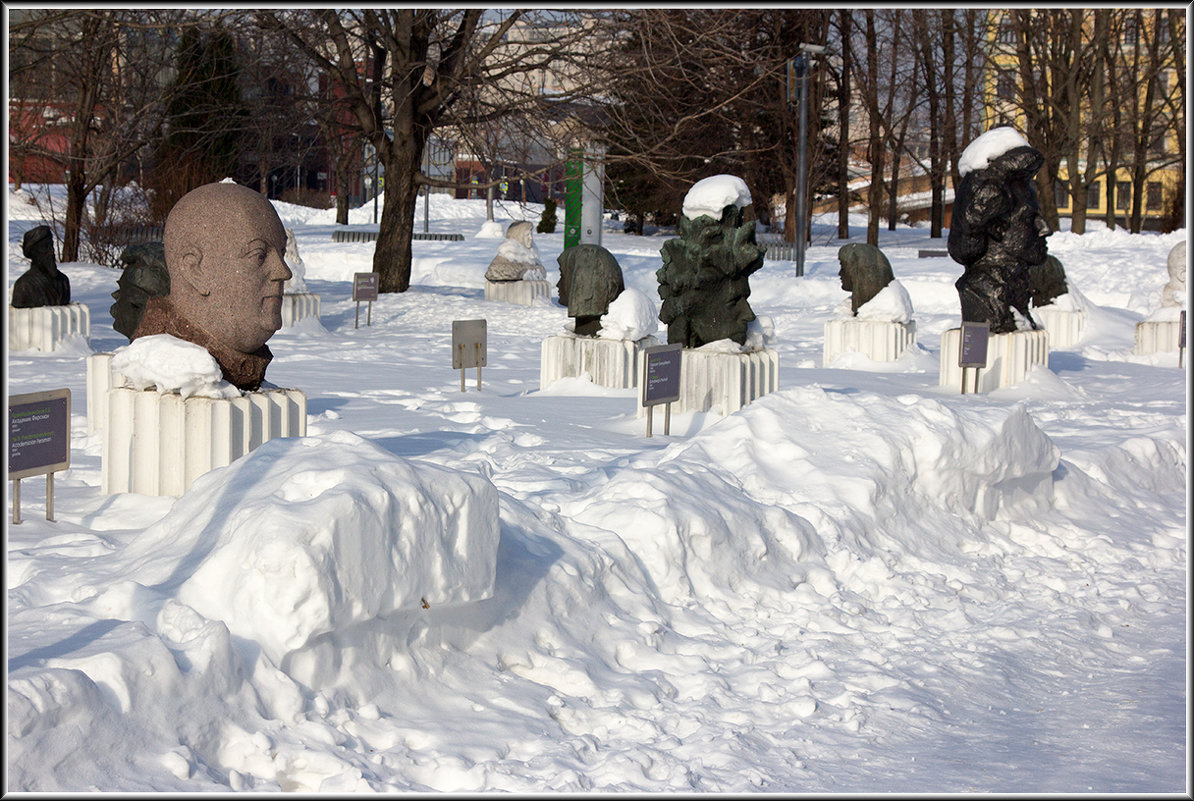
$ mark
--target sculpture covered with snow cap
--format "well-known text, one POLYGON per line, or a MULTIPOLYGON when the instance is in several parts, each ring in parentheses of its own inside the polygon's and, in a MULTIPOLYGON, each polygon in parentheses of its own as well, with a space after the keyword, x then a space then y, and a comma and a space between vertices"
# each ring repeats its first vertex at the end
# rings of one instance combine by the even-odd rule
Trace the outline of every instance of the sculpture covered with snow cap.
POLYGON ((750 293, 748 277, 762 267, 765 249, 756 244, 754 222, 743 223, 743 209, 751 203, 750 193, 744 181, 736 176, 717 175, 696 182, 685 197, 682 216, 677 227, 678 238, 665 241, 661 251, 663 265, 657 272, 661 302, 660 320, 668 326, 668 342, 694 348, 728 338, 742 346, 746 343, 748 324, 756 318, 747 300, 750 293))
POLYGON ((1051 232, 1041 213, 1033 178, 1045 160, 1013 127, 999 127, 980 135, 966 148, 958 162, 962 178, 957 191, 948 242, 949 255, 966 269, 955 285, 959 292, 963 322, 989 322, 991 333, 1000 334, 1039 328, 1029 313, 1029 267, 1044 262, 1047 255, 1046 238, 1051 232))
POLYGON ((1186 273, 1187 245, 1184 239, 1173 247, 1168 254, 1167 265, 1169 279, 1162 291, 1162 307, 1185 307, 1187 302, 1186 273))
POLYGON ((305 264, 298 252, 297 244, 293 228, 286 228, 286 247, 284 259, 292 274, 291 278, 284 283, 284 294, 299 294, 308 292, 305 283, 305 264))
POLYGON ((525 280, 546 280, 546 271, 541 262, 537 248, 533 241, 533 224, 527 221, 519 221, 509 224, 505 238, 499 246, 497 254, 491 262, 485 274, 486 281, 501 282, 525 280))

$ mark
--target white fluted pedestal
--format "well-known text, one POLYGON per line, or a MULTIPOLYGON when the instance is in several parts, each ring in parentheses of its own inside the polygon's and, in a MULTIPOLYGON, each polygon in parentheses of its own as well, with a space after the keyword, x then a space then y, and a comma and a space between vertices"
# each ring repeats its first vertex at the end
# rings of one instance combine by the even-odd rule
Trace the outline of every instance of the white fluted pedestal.
POLYGON ((642 370, 641 353, 643 349, 660 344, 655 337, 649 336, 637 341, 604 339, 597 337, 581 337, 566 334, 551 336, 544 340, 541 347, 540 390, 562 378, 575 377, 587 372, 594 384, 612 388, 629 388, 637 386, 638 373, 642 370))
POLYGON ((1048 331, 1049 337, 1049 348, 1054 350, 1074 347, 1080 339, 1085 323, 1086 313, 1082 311, 1056 309, 1049 306, 1033 307, 1030 313, 1044 329, 1048 331))
POLYGON ((486 300, 493 300, 529 306, 537 297, 551 298, 551 287, 548 281, 535 279, 533 280, 505 281, 495 282, 486 280, 484 296, 486 300))
MULTIPOLYGON (((724 416, 732 413, 778 388, 778 352, 767 348, 747 353, 729 353, 685 348, 681 354, 681 388, 680 399, 671 405, 673 413, 716 411, 724 416)), ((645 416, 646 410, 642 404, 643 385, 638 381, 638 417, 645 416)))
POLYGON ((310 317, 320 318, 320 297, 312 293, 283 294, 281 310, 283 327, 290 327, 300 320, 310 317))
MULTIPOLYGON (((1048 364, 1049 332, 1043 330, 1021 331, 1005 334, 993 334, 989 336, 985 367, 967 369, 966 392, 986 392, 1020 382, 1034 366, 1048 364)), ((961 337, 961 328, 954 328, 943 332, 941 340, 941 355, 940 386, 953 387, 962 390, 962 368, 958 366, 961 337)))
POLYGON ((834 319, 826 322, 823 347, 823 365, 827 365, 845 352, 858 352, 875 361, 896 361, 910 345, 916 341, 916 321, 903 322, 851 319, 834 319))
POLYGON ((1146 320, 1136 323, 1134 351, 1135 355, 1146 355, 1159 352, 1175 351, 1179 350, 1180 336, 1180 320, 1146 320))
POLYGON ((90 328, 89 307, 79 302, 65 305, 22 308, 8 307, 9 351, 35 350, 42 352, 52 352, 69 336, 81 336, 89 340, 90 328))
POLYGON ((101 467, 101 491, 105 493, 132 492, 150 495, 183 495, 198 477, 215 468, 224 467, 270 439, 306 436, 306 394, 296 389, 259 390, 230 399, 192 397, 184 399, 178 394, 126 388, 124 377, 111 369, 112 353, 98 353, 87 358, 87 433, 102 432, 101 467))

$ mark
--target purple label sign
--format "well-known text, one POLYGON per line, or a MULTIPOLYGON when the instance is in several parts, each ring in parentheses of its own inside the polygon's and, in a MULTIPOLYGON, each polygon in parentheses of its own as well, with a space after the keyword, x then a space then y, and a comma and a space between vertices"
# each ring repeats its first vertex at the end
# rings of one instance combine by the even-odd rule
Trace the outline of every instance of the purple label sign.
POLYGON ((981 368, 986 366, 989 332, 989 322, 962 322, 961 327, 961 340, 958 367, 974 367, 981 368))
POLYGON ((8 476, 10 480, 68 469, 70 461, 70 389, 60 389, 34 393, 9 396, 9 465, 8 476))
POLYGON ((674 344, 643 349, 645 362, 642 401, 643 407, 678 401, 680 397, 681 381, 682 344, 674 344))
POLYGON ((364 301, 376 301, 378 298, 378 274, 370 272, 368 273, 355 273, 353 284, 353 301, 359 302, 364 301))

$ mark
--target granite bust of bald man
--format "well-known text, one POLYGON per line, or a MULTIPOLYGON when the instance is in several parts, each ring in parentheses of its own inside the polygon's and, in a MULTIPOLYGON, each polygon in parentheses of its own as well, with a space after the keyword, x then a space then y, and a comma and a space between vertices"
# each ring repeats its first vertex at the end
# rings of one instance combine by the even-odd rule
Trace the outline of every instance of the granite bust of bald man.
POLYGON ((150 298, 132 339, 164 333, 205 347, 220 366, 225 380, 242 390, 258 390, 272 355, 265 342, 282 326, 281 308, 284 282, 293 276, 285 262, 286 232, 272 204, 260 193, 233 183, 215 183, 201 186, 183 196, 171 210, 165 224, 163 242, 170 285, 169 295, 150 298))

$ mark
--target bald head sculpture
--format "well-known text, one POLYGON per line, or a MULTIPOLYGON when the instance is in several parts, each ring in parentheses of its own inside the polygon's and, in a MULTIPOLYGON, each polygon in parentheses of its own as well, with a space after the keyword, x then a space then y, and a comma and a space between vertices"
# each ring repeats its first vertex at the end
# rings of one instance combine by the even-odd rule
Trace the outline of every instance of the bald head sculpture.
POLYGON ((284 283, 293 276, 285 262, 286 232, 272 204, 260 193, 232 183, 206 184, 184 195, 171 210, 165 224, 163 243, 170 284, 169 296, 151 298, 132 339, 163 332, 205 347, 220 365, 225 379, 244 391, 258 389, 272 355, 265 343, 282 325, 281 309, 284 283))

